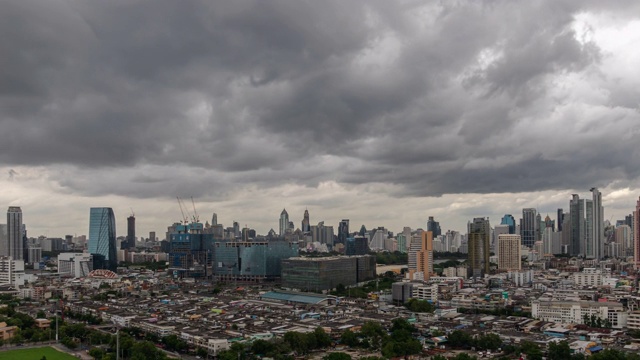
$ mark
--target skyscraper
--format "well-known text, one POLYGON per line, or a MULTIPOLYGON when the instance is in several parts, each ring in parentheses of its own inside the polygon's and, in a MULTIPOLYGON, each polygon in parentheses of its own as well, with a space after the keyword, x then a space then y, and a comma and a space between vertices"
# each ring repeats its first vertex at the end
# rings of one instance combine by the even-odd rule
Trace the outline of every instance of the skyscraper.
POLYGON ((8 208, 7 217, 7 254, 15 260, 24 260, 23 233, 22 212, 20 207, 12 206, 8 208))
POLYGON ((570 214, 569 212, 570 220, 570 235, 569 254, 572 256, 577 256, 582 254, 583 249, 582 244, 585 237, 585 205, 584 200, 581 200, 577 194, 573 194, 570 203, 570 214))
POLYGON ((97 266, 111 270, 116 272, 117 264, 116 237, 116 226, 114 213, 112 208, 90 208, 90 215, 89 244, 89 253, 94 255, 94 259, 97 266))
POLYGON ((592 201, 593 205, 592 216, 592 227, 591 240, 593 248, 593 254, 595 259, 601 259, 604 255, 604 216, 604 212, 602 204, 602 196, 598 189, 594 187, 589 190, 592 192, 592 201))
POLYGON ((433 232, 429 231, 422 232, 421 247, 419 251, 417 251, 416 258, 417 272, 422 272, 424 277, 425 281, 429 280, 430 276, 433 272, 433 232))
POLYGON ((135 217, 133 214, 127 218, 127 234, 126 241, 121 244, 121 248, 123 249, 127 249, 134 248, 135 246, 135 241, 136 237, 135 232, 135 217))
POLYGON ((636 209, 633 214, 633 228, 632 226, 633 231, 634 253, 634 257, 635 269, 638 270, 640 269, 640 197, 637 202, 636 209))
POLYGON ((432 236, 436 237, 441 235, 441 229, 439 223, 440 222, 435 221, 433 216, 429 216, 428 218, 427 225, 427 231, 431 231, 433 233, 432 236))
POLYGON ((284 236, 289 226, 289 218, 286 209, 283 209, 283 210, 280 215, 279 222, 279 236, 284 236))
POLYGON ((525 208, 522 210, 521 229, 521 236, 522 244, 530 248, 532 248, 536 240, 536 209, 532 208, 525 208))
POLYGON ((498 246, 499 250, 498 261, 498 267, 500 270, 515 271, 521 270, 521 236, 514 234, 500 234, 498 237, 498 246))
POLYGON ((212 218, 211 226, 213 227, 214 226, 218 225, 217 213, 213 213, 212 218))
POLYGON ((489 257, 490 233, 491 230, 489 220, 484 218, 475 218, 468 224, 468 273, 469 277, 480 278, 489 273, 490 267, 489 257))
POLYGON ((585 217, 584 222, 585 226, 584 239, 582 243, 582 253, 584 257, 593 259, 595 257, 594 253, 593 234, 593 204, 592 200, 588 199, 584 199, 585 207, 585 217))
POLYGON ((557 223, 558 231, 562 231, 563 229, 562 222, 563 224, 564 218, 563 208, 558 208, 557 212, 557 216, 556 223, 557 223))
POLYGON ((307 209, 305 209, 301 226, 301 230, 303 233, 307 233, 310 232, 310 224, 309 213, 307 209))
POLYGON ((347 239, 350 235, 349 234, 349 219, 344 219, 339 223, 338 232, 338 243, 345 244, 347 239))
POLYGON ((516 223, 514 217, 510 214, 505 214, 502 219, 501 221, 501 225, 508 225, 509 228, 508 233, 511 234, 515 234, 516 227, 516 223))

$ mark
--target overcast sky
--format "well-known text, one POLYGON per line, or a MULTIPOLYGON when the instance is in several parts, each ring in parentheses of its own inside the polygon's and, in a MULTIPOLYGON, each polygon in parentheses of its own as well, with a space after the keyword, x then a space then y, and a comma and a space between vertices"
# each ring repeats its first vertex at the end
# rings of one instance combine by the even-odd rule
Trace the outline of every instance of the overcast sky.
POLYGON ((37 1, 0 1, 0 206, 21 206, 30 236, 88 233, 89 207, 114 207, 119 235, 126 234, 126 216, 135 211, 140 236, 156 230, 162 238, 167 226, 182 217, 175 197, 194 198, 201 219, 210 221, 213 211, 226 227, 235 220, 262 233, 278 226, 279 211, 286 207, 297 228, 307 207, 313 224, 323 220, 334 227, 341 218, 351 218, 352 230, 382 226, 398 232, 403 226, 424 227, 428 216, 435 216, 444 229, 464 230, 472 217, 488 216, 494 226, 505 212, 520 217, 522 207, 535 207, 554 218, 557 207, 567 209, 572 192, 587 197, 592 186, 603 192, 606 220, 620 218, 632 211, 640 193, 640 1, 343 1, 172 1, 37 1))

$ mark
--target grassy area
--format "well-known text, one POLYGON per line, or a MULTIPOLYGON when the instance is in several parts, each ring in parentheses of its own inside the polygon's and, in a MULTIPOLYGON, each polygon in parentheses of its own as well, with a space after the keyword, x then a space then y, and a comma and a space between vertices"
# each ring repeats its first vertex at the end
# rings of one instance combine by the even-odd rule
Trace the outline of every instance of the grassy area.
POLYGON ((77 358, 71 355, 58 351, 51 347, 43 347, 41 348, 19 349, 15 350, 5 351, 0 352, 0 360, 40 360, 45 355, 47 360, 69 360, 73 359, 77 360, 77 358))

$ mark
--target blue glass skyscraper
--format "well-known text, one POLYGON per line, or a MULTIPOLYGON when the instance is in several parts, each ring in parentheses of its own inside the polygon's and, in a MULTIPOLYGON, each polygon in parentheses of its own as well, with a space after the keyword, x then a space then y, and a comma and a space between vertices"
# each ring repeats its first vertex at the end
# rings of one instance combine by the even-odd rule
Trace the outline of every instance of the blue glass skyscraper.
POLYGON ((116 240, 116 234, 115 217, 112 208, 90 208, 90 215, 89 244, 89 253, 92 254, 97 261, 94 268, 101 268, 116 271, 117 265, 116 240), (100 264, 100 259, 102 263, 100 264))
POLYGON ((509 234, 515 234, 515 227, 516 225, 514 217, 510 214, 505 214, 502 219, 501 221, 501 225, 508 225, 509 229, 509 234))

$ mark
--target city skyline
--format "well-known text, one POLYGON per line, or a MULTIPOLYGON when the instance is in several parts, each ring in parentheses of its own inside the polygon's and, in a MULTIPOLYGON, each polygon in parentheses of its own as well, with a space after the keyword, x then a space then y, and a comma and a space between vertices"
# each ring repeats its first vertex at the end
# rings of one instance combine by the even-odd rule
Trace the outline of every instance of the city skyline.
POLYGON ((635 69, 640 57, 640 4, 630 1, 610 2, 554 1, 531 3, 394 3, 371 1, 304 3, 296 2, 268 3, 153 2, 153 13, 145 2, 119 4, 102 1, 84 4, 55 0, 44 3, 8 2, 0 13, 0 28, 7 36, 0 46, 5 57, 0 77, 0 207, 21 206, 30 237, 87 233, 87 209, 98 206, 114 208, 119 236, 124 236, 126 215, 135 210, 137 234, 163 233, 168 225, 182 218, 175 197, 194 198, 202 222, 215 212, 226 227, 236 221, 264 233, 279 230, 278 215, 285 207, 297 229, 307 208, 311 226, 321 221, 336 228, 341 219, 350 219, 351 229, 383 226, 397 233, 405 226, 425 228, 428 216, 434 216, 443 230, 465 231, 467 221, 486 216, 496 226, 505 213, 518 217, 524 207, 555 218, 557 208, 568 209, 572 193, 589 200, 589 189, 596 186, 602 194, 603 220, 619 220, 632 211, 640 192, 640 159, 637 155, 639 76, 635 69))

